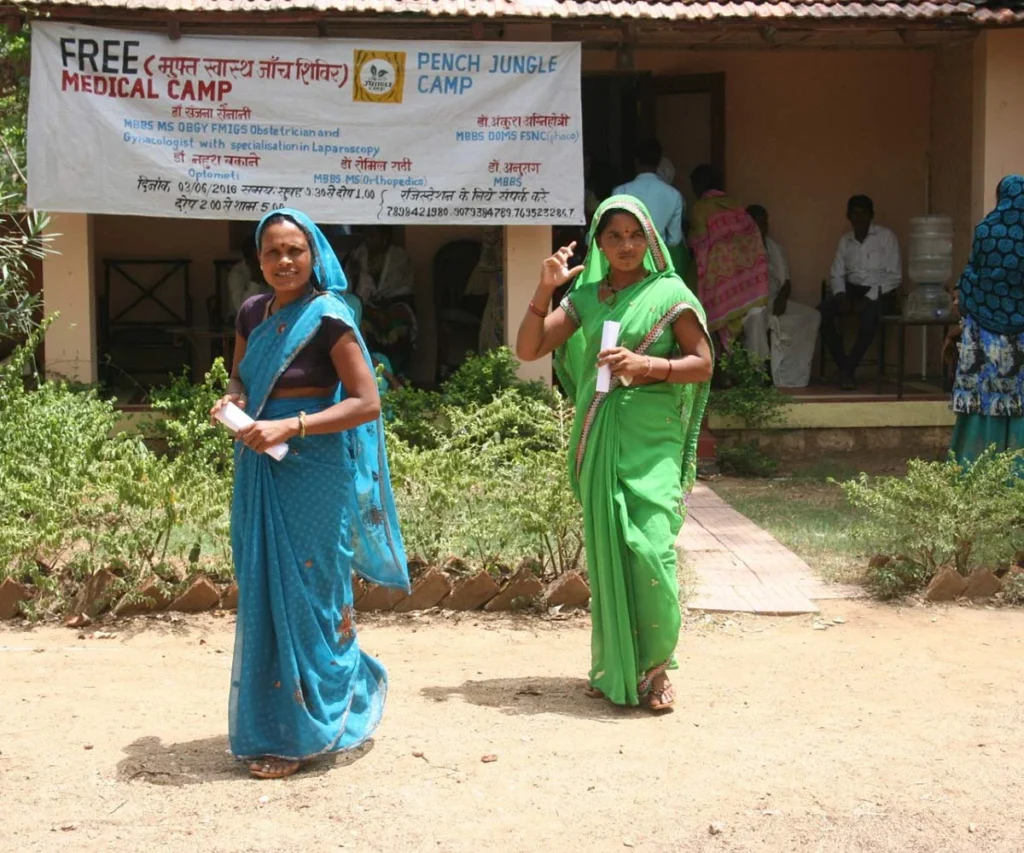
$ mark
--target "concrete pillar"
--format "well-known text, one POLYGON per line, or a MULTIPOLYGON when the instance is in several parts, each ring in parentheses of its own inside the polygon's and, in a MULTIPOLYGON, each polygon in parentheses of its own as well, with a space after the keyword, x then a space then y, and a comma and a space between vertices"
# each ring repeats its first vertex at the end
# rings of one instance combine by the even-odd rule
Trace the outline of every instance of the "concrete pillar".
POLYGON ((996 188, 1000 180, 1008 174, 1024 172, 1024 94, 1024 30, 989 30, 980 34, 975 44, 974 65, 974 100, 972 162, 972 216, 976 223, 993 207, 996 188))
POLYGON ((92 384, 98 381, 98 369, 92 228, 91 216, 84 214, 56 214, 51 217, 48 233, 54 235, 51 246, 56 251, 43 260, 43 303, 45 315, 50 316, 59 312, 59 316, 49 329, 45 340, 45 369, 49 376, 61 376, 80 382, 92 384))
MULTIPOLYGON (((505 228, 504 249, 505 317, 506 341, 513 348, 520 323, 524 316, 537 285, 543 260, 551 255, 551 228, 547 226, 510 226, 505 228)), ((538 379, 551 384, 551 357, 547 356, 534 362, 522 365, 519 374, 523 379, 538 379)))

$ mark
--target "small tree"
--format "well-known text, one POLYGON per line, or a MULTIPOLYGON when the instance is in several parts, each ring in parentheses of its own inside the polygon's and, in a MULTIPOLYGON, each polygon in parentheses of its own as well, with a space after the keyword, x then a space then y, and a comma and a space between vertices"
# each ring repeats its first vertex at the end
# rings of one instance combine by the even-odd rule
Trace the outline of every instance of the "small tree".
POLYGON ((6 27, 0 26, 0 211, 6 212, 19 211, 23 208, 25 197, 25 159, 28 105, 30 40, 27 31, 12 33, 6 27))
POLYGON ((27 126, 30 40, 27 31, 15 33, 0 27, 0 213, 3 217, 0 221, 0 341, 23 340, 36 328, 40 296, 31 292, 31 259, 42 259, 50 250, 51 235, 45 234, 50 221, 45 213, 24 213, 26 187, 25 160, 27 126))
POLYGON ((53 235, 46 233, 50 218, 44 213, 31 213, 20 216, 11 214, 0 221, 0 340, 22 340, 37 327, 37 310, 40 304, 40 295, 31 291, 30 286, 32 275, 30 264, 31 259, 41 259, 52 251, 51 243, 53 235))

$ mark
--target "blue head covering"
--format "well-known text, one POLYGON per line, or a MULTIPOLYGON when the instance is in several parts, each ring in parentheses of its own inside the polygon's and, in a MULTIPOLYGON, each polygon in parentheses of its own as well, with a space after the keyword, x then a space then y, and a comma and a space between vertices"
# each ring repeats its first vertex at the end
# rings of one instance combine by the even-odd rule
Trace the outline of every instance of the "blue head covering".
POLYGON ((313 255, 313 286, 317 291, 333 293, 344 301, 352 313, 352 328, 359 328, 362 316, 362 304, 358 297, 350 290, 343 268, 333 248, 320 228, 306 214, 294 209, 282 208, 267 214, 260 222, 255 235, 257 252, 260 248, 264 229, 273 221, 283 219, 291 221, 305 233, 313 255))
POLYGON ((976 227, 970 260, 958 283, 960 309, 984 328, 994 333, 1013 336, 1024 332, 1024 176, 1011 174, 1000 182, 997 192, 997 207, 976 227))
POLYGON ((268 224, 281 219, 291 221, 305 233, 313 256, 313 285, 316 290, 323 292, 330 292, 342 297, 349 292, 348 282, 337 256, 323 232, 306 214, 294 209, 282 208, 273 211, 262 218, 257 228, 255 238, 258 252, 261 247, 263 234, 268 224))

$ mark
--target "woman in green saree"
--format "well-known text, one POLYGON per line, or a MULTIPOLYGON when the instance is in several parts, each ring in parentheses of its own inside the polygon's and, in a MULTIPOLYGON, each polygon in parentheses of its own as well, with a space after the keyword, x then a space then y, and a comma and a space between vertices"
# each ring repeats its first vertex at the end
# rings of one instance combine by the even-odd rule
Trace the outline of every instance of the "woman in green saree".
POLYGON ((599 206, 590 229, 590 248, 584 265, 568 269, 574 246, 564 247, 544 262, 536 293, 518 331, 517 355, 526 362, 556 351, 556 368, 564 388, 576 404, 576 418, 570 443, 569 472, 573 488, 584 509, 586 550, 592 597, 592 659, 588 695, 622 705, 646 704, 653 710, 668 710, 676 698, 666 672, 672 666, 681 624, 675 544, 682 522, 682 499, 696 478, 696 447, 713 371, 712 349, 702 308, 677 273, 644 205, 631 196, 614 196, 599 206), (609 320, 620 322, 619 346, 601 351, 602 324, 609 320), (552 291, 576 278, 562 304, 548 313, 552 291), (609 392, 597 392, 598 366, 610 367, 612 378, 609 392))

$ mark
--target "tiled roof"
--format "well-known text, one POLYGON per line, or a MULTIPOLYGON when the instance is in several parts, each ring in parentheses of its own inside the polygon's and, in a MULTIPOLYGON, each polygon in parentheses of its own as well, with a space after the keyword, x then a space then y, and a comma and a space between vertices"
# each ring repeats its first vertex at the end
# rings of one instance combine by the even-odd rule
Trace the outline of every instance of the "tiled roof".
POLYGON ((186 13, 279 12, 315 12, 357 15, 408 14, 441 17, 505 18, 543 18, 581 21, 601 19, 696 22, 718 19, 735 20, 837 20, 846 19, 922 21, 951 18, 982 25, 1003 25, 1024 23, 1024 2, 1017 0, 990 3, 965 0, 890 0, 886 2, 857 2, 853 0, 791 0, 787 2, 694 2, 659 2, 655 0, 28 0, 28 5, 65 10, 80 8, 119 10, 154 10, 186 13))

